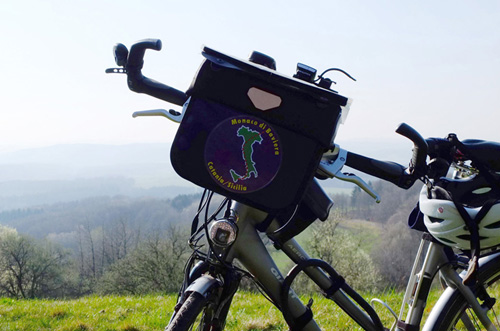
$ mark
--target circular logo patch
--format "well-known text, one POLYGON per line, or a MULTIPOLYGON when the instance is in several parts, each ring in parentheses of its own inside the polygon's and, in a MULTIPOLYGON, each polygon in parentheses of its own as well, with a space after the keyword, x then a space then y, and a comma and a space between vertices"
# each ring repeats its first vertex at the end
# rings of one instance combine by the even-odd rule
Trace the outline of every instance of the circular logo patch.
POLYGON ((275 177, 281 165, 282 155, 279 138, 270 125, 259 119, 248 116, 240 116, 227 119, 215 127, 207 138, 205 150, 205 160, 208 171, 216 183, 228 191, 239 193, 250 193, 261 189, 268 185, 275 177))

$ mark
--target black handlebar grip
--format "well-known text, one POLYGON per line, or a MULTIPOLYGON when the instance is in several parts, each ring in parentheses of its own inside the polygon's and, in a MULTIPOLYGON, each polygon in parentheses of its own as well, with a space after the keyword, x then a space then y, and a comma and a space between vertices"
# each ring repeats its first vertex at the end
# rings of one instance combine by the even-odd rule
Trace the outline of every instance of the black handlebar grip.
POLYGON ((410 174, 414 174, 418 176, 423 175, 425 171, 426 165, 426 161, 428 150, 428 146, 426 140, 414 129, 410 126, 405 123, 401 123, 396 130, 397 133, 402 135, 406 137, 411 140, 414 144, 412 159, 409 166, 409 170, 410 174))
POLYGON ((382 161, 374 159, 350 152, 347 152, 346 165, 353 168, 365 173, 390 182, 400 187, 407 188, 406 183, 404 179, 404 173, 405 167, 397 163, 393 162, 386 161, 382 161))
POLYGON ((139 93, 144 93, 171 103, 182 106, 188 98, 186 93, 144 76, 141 71, 143 66, 145 51, 148 49, 159 51, 163 47, 160 39, 145 39, 137 42, 131 46, 126 67, 127 71, 127 82, 130 90, 139 93))
POLYGON ((162 47, 162 42, 158 39, 145 39, 139 41, 135 43, 131 46, 129 54, 127 63, 129 67, 134 67, 138 69, 141 69, 143 65, 143 60, 146 49, 150 49, 160 51, 162 47))

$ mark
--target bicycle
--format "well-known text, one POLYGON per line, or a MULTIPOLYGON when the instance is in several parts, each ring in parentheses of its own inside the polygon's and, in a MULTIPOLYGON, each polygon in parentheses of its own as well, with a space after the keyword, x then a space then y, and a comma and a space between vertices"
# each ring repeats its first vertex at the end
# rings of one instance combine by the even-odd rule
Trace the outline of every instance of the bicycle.
MULTIPOLYGON (((424 138, 414 129, 403 123, 395 131, 414 142, 413 155, 408 167, 392 162, 377 160, 347 151, 334 144, 335 128, 330 131, 328 148, 320 147, 321 153, 308 164, 302 165, 300 171, 312 173, 300 180, 306 184, 298 186, 297 195, 290 198, 292 208, 282 213, 274 210, 256 195, 243 195, 253 188, 237 184, 258 174, 250 152, 257 150, 249 147, 276 136, 276 132, 264 130, 252 135, 251 127, 265 126, 266 120, 246 116, 233 118, 224 128, 243 122, 237 134, 243 141, 241 158, 246 159, 245 172, 227 168, 235 182, 227 183, 205 149, 205 177, 195 180, 222 193, 226 198, 210 216, 208 210, 213 193, 206 190, 200 202, 199 210, 194 218, 190 243, 194 251, 186 264, 184 281, 179 292, 178 300, 166 330, 223 330, 231 303, 243 277, 249 277, 257 283, 263 293, 282 313, 291 330, 318 330, 310 305, 302 303, 291 287, 297 275, 303 272, 321 289, 325 297, 334 301, 364 330, 419 330, 433 279, 438 276, 445 289, 423 325, 423 330, 477 329, 482 326, 488 330, 500 329, 493 307, 496 300, 486 290, 500 278, 500 253, 494 249, 500 244, 497 196, 500 189, 498 177, 500 144, 477 140, 460 141, 453 133, 444 138, 424 138), (420 197, 420 207, 415 209, 410 218, 412 226, 423 233, 399 314, 378 299, 367 302, 326 262, 311 258, 293 238, 316 220, 326 220, 333 203, 316 181, 334 178, 354 183, 379 202, 379 195, 358 176, 342 172, 344 165, 392 183, 403 189, 409 189, 418 179, 424 182, 420 197), (286 276, 282 275, 258 234, 263 233, 296 264, 286 276), (375 302, 384 305, 394 317, 395 323, 388 328, 383 325, 374 308, 375 302), (201 239, 206 240, 207 251, 201 252, 201 239), (201 226, 198 219, 204 211, 205 216, 201 226), (245 268, 236 267, 235 261, 245 268)), ((107 69, 106 73, 127 73, 129 89, 184 107, 182 112, 161 109, 135 112, 133 116, 163 116, 182 125, 202 125, 192 118, 186 119, 193 104, 190 93, 197 88, 197 96, 220 93, 211 85, 200 79, 223 72, 245 79, 245 74, 281 84, 299 94, 304 92, 304 100, 310 94, 319 93, 323 97, 314 99, 316 106, 327 97, 339 104, 337 117, 326 125, 338 124, 340 116, 346 114, 349 104, 346 99, 330 89, 332 82, 322 74, 317 79, 315 69, 299 63, 294 79, 275 74, 275 60, 261 53, 254 52, 249 61, 239 60, 207 48, 202 51, 206 59, 193 86, 185 93, 141 75, 143 57, 147 49, 161 50, 161 41, 147 38, 132 45, 129 51, 122 43, 114 47, 115 63, 122 68, 107 69)), ((283 101, 263 87, 259 95, 268 101, 254 106, 264 113, 283 101)), ((260 192, 269 187, 278 175, 271 172, 272 178, 254 190, 260 192)), ((273 199, 272 204, 279 205, 283 200, 264 194, 266 200, 273 199)), ((180 138, 189 146, 196 146, 195 138, 186 142, 185 135, 180 138)), ((215 138, 203 131, 203 143, 215 138)), ((185 169, 176 169, 183 176, 187 176, 185 169)), ((276 155, 283 152, 279 144, 276 155)), ((314 136, 319 141, 325 137, 314 136)), ((173 159, 182 154, 172 154, 173 159)))

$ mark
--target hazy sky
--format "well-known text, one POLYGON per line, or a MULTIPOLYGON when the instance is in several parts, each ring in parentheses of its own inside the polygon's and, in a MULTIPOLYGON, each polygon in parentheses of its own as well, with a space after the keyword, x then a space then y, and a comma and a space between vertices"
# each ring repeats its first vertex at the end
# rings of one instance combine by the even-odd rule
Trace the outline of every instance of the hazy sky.
POLYGON ((147 51, 144 74, 182 90, 188 87, 202 59, 201 46, 206 45, 239 57, 245 57, 254 49, 275 57, 280 72, 292 75, 299 60, 321 71, 330 67, 341 67, 359 80, 353 82, 339 75, 330 76, 339 83, 335 89, 354 100, 349 118, 338 134, 339 142, 346 142, 369 138, 402 141, 393 131, 400 122, 407 122, 427 136, 444 136, 453 130, 462 138, 480 138, 500 141, 498 126, 500 101, 500 1, 358 1, 354 0, 302 1, 195 1, 23 0, 3 0, 0 5, 0 92, 0 150, 65 143, 99 143, 164 142, 172 140, 177 126, 163 118, 131 118, 134 110, 172 107, 159 100, 129 91, 124 76, 104 74, 105 68, 114 66, 112 47, 117 41, 127 44, 145 38, 160 38, 163 42, 162 52, 147 51))

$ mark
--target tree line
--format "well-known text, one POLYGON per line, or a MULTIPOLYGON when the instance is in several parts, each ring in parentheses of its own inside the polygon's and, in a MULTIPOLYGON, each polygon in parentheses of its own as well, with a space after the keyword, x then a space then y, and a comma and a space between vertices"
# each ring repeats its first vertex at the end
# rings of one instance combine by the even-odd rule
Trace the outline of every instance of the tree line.
POLYGON ((21 233, 26 233, 38 238, 46 237, 64 240, 65 233, 72 236, 78 226, 84 224, 92 228, 105 227, 113 223, 118 219, 126 219, 129 226, 140 227, 143 232, 153 232, 169 223, 179 224, 189 222, 194 213, 188 207, 202 195, 200 194, 191 194, 189 195, 179 195, 172 199, 161 199, 149 197, 136 198, 125 196, 105 196, 39 206, 0 212, 0 224, 15 228, 21 233))
POLYGON ((166 232, 147 235, 140 240, 132 230, 122 229, 114 235, 97 230, 89 232, 85 227, 80 228, 76 238, 78 242, 78 250, 73 252, 45 239, 37 239, 27 235, 20 234, 12 228, 0 226, 0 296, 19 298, 66 297, 77 297, 94 293, 103 294, 117 293, 122 294, 137 294, 155 292, 174 292, 182 278, 184 261, 189 254, 185 234, 175 227, 166 232))
MULTIPOLYGON (((184 274, 184 264, 190 252, 187 242, 191 218, 197 211, 199 195, 183 195, 171 200, 112 198, 45 207, 29 212, 3 214, 4 220, 11 220, 9 225, 0 225, 0 295, 21 298, 48 297, 75 297, 92 294, 138 294, 152 292, 173 292, 177 290, 184 274), (58 234, 53 230, 45 229, 44 236, 29 235, 12 227, 18 220, 23 225, 39 220, 40 224, 34 224, 35 229, 48 225, 51 216, 72 218, 70 227, 59 225, 65 231, 58 234), (73 213, 68 212, 67 206, 73 207, 73 213)), ((354 188, 350 195, 333 195, 335 206, 330 220, 323 222, 316 221, 311 230, 311 237, 306 246, 314 256, 330 262, 356 288, 370 289, 402 286, 411 265, 419 235, 408 230, 404 223, 416 200, 418 190, 404 192, 391 184, 376 181, 373 186, 383 198, 380 204, 374 203, 368 195, 354 188), (341 219, 360 219, 372 221, 382 228, 376 244, 366 245, 364 236, 344 228, 341 219)))
POLYGON ((8 225, 0 225, 0 295, 18 298, 51 297, 75 297, 96 293, 111 293, 134 294, 150 292, 171 292, 179 284, 183 274, 183 262, 189 254, 187 243, 189 220, 196 212, 199 195, 182 195, 170 200, 144 199, 131 199, 124 197, 93 199, 38 208, 31 210, 2 213, 3 223, 8 225), (26 232, 19 231, 10 225, 19 224, 26 232))

